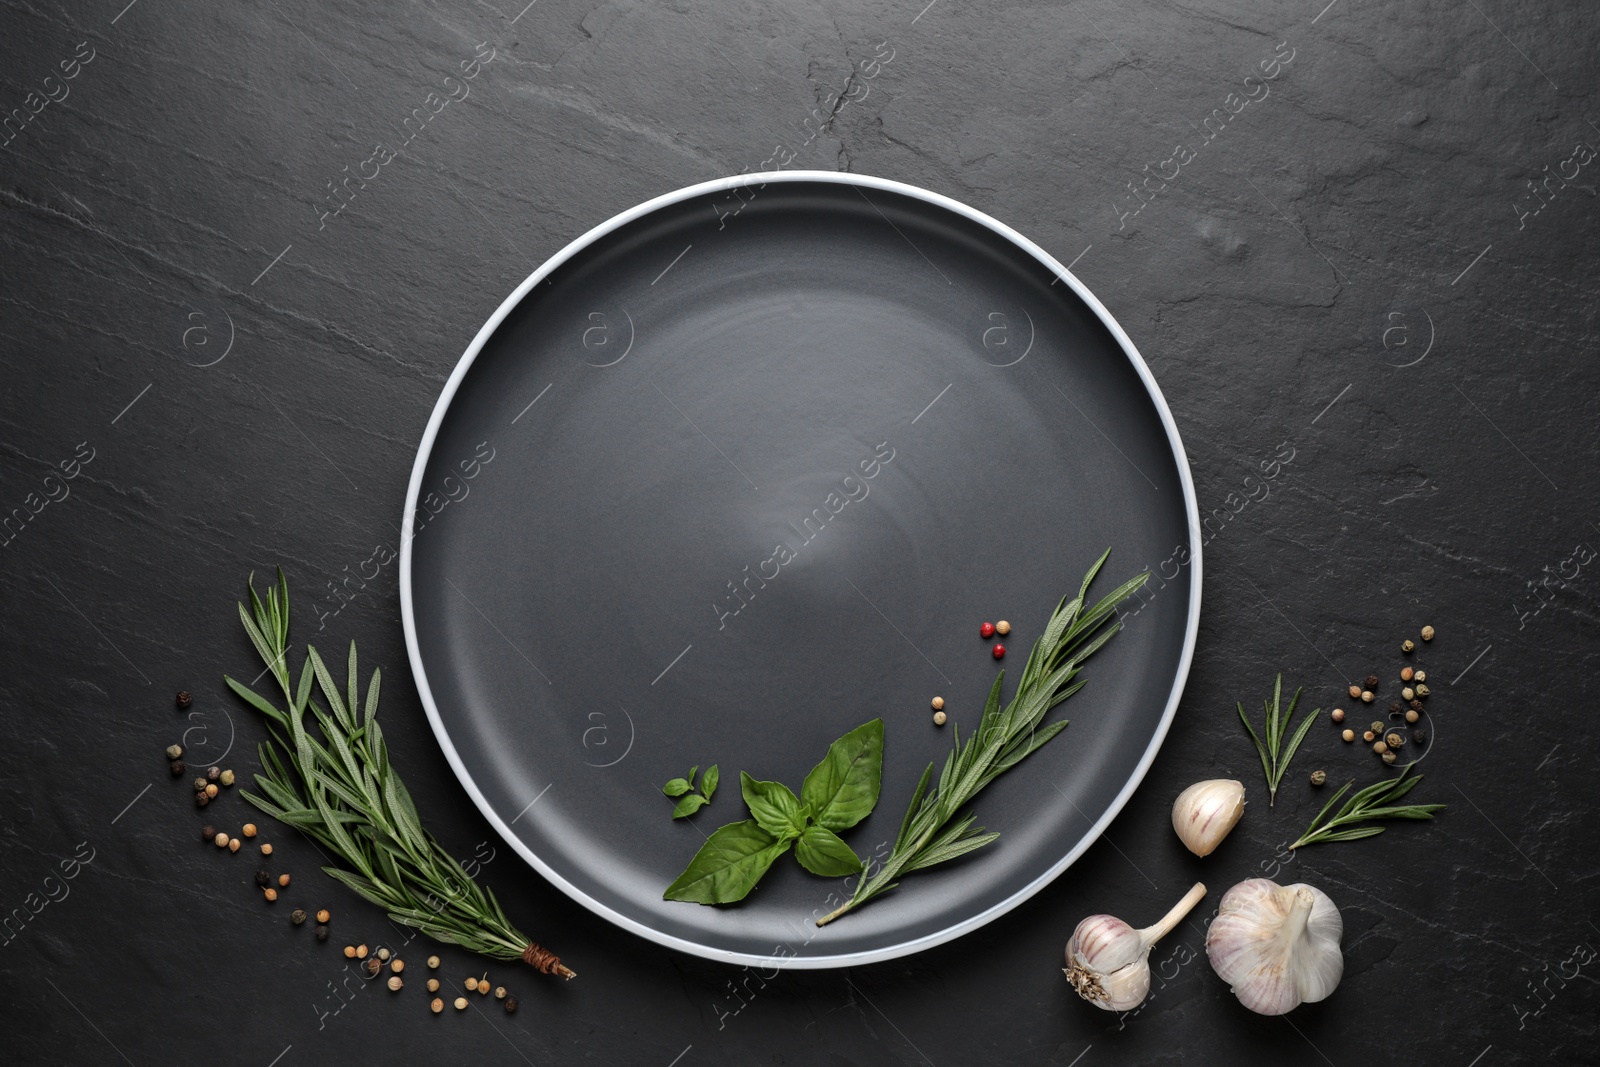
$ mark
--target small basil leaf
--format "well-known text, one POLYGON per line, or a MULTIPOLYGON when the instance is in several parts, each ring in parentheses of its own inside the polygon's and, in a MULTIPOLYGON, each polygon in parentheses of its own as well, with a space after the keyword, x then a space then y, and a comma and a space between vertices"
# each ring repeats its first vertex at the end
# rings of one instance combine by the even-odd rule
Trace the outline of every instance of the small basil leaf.
POLYGON ((846 843, 830 830, 820 826, 810 826, 800 835, 795 844, 795 857, 805 869, 817 875, 828 877, 839 877, 862 871, 863 864, 846 843))
POLYGON ((779 838, 792 839, 806 827, 801 802, 787 787, 777 782, 756 780, 745 772, 741 772, 741 790, 745 801, 756 823, 769 833, 779 838))
POLYGON ((662 792, 669 797, 676 797, 681 796, 689 791, 691 787, 685 779, 681 778, 675 778, 668 781, 662 788, 662 792))
POLYGON ((663 899, 712 904, 729 903, 743 899, 788 846, 788 842, 780 842, 751 819, 723 826, 715 831, 696 854, 686 869, 665 891, 663 899))
POLYGON ((707 803, 706 799, 698 794, 690 794, 682 797, 674 808, 673 819, 683 818, 697 811, 707 803))
POLYGON ((883 745, 883 721, 875 719, 847 733, 832 744, 826 756, 805 778, 801 795, 820 826, 836 831, 854 826, 869 814, 876 804, 880 792, 883 745))
POLYGON ((712 765, 705 773, 701 785, 701 792, 708 802, 712 799, 720 780, 718 765, 712 765))
POLYGON ((689 789, 693 790, 698 769, 698 765, 695 765, 691 770, 687 776, 687 781, 689 789))

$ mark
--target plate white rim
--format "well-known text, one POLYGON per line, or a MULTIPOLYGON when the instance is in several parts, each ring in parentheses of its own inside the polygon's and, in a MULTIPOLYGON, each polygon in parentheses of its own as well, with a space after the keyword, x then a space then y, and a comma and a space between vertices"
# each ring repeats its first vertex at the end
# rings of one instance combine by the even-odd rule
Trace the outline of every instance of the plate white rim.
POLYGON ((426 425, 409 481, 403 514, 400 559, 400 594, 405 643, 416 687, 435 735, 452 769, 484 817, 523 859, 569 897, 618 926, 651 941, 704 958, 733 964, 792 969, 826 969, 886 961, 934 947, 981 927, 1029 900, 1063 872, 1102 835, 1142 782, 1168 732, 1190 670, 1198 629, 1201 588, 1201 543, 1197 499, 1186 453, 1168 404, 1136 346, 1106 308, 1065 266, 1031 240, 985 213, 943 195, 905 183, 859 174, 800 170, 737 175, 695 184, 652 198, 597 225, 554 254, 515 289, 480 328, 446 382, 426 425), (486 342, 523 297, 561 265, 600 238, 655 210, 705 194, 760 184, 804 181, 842 184, 903 195, 942 207, 992 230, 1038 260, 1090 307, 1115 339, 1138 374, 1158 412, 1177 463, 1186 506, 1190 557, 1190 599, 1182 654, 1160 723, 1134 772, 1112 803, 1072 850, 1027 885, 980 912, 932 934, 870 951, 806 957, 761 956, 716 948, 662 932, 610 908, 567 881, 527 846, 485 798, 455 749, 430 689, 417 638, 411 574, 413 518, 420 499, 422 480, 442 421, 456 392, 486 342))

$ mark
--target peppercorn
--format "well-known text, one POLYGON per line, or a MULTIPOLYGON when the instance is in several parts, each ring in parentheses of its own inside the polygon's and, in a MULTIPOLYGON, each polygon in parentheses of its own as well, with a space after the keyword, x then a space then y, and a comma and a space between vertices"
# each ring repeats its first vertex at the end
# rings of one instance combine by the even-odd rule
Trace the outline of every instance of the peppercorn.
POLYGON ((943 726, 947 720, 946 712, 938 711, 933 714, 933 721, 936 726, 943 726))
POLYGON ((1004 656, 1006 651, 1004 645, 997 642, 993 647, 992 652, 993 658, 997 660, 1002 659, 1004 656))
POLYGON ((195 798, 197 806, 202 808, 208 805, 211 799, 204 791, 196 792, 195 798))
POLYGON ((315 934, 316 938, 319 942, 326 941, 329 935, 329 928, 325 925, 317 925, 315 934))
POLYGON ((1370 690, 1362 690, 1360 694, 1360 699, 1366 703, 1371 703, 1375 698, 1375 694, 1370 690))
POLYGON ((1435 635, 1435 629, 1430 625, 1425 625, 1421 630, 1421 637, 1426 642, 1432 640, 1435 635))
POLYGON ((1356 736, 1354 730, 1346 728, 1341 734, 1342 740, 1347 743, 1353 742, 1356 736))
POLYGON ((1331 718, 1334 723, 1342 723, 1345 719, 1346 716, 1344 710, 1335 708, 1331 713, 1331 718))
POLYGON ((444 1007, 444 1003, 441 998, 435 997, 430 1003, 431 1010, 436 1014, 441 1013, 444 1007))
POLYGON ((355 958, 357 951, 354 945, 346 945, 342 951, 346 958, 355 958))
POLYGON ((291 877, 289 873, 280 874, 277 880, 279 887, 287 887, 291 881, 291 877))
POLYGON ((497 986, 494 991, 495 998, 503 1000, 507 998, 508 992, 505 986, 497 986))
POLYGON ((387 961, 391 955, 390 950, 385 947, 380 947, 377 951, 376 956, 381 961, 387 961))
POLYGON ((257 828, 255 824, 251 823, 246 823, 242 828, 242 833, 244 837, 249 838, 255 837, 257 833, 257 828))
POLYGON ((465 1010, 468 1005, 468 1001, 464 996, 459 996, 454 1000, 453 1005, 458 1011, 465 1010))
POLYGON ((985 621, 980 626, 980 636, 985 639, 992 637, 996 633, 996 628, 992 623, 985 621))
POLYGON ((1377 740, 1372 744, 1373 752, 1381 754, 1390 750, 1383 740, 1377 740))
POLYGON ((1380 736, 1385 732, 1386 728, 1385 724, 1381 721, 1374 721, 1370 724, 1369 729, 1375 734, 1380 736))
POLYGON ((208 843, 216 836, 216 831, 214 827, 208 824, 201 829, 201 839, 203 843, 208 843))
POLYGON ((186 771, 186 766, 183 760, 173 760, 170 764, 170 770, 173 777, 182 777, 186 771))
POLYGON ((1420 700, 1413 699, 1409 705, 1411 709, 1420 713, 1424 710, 1424 706, 1420 700))
POLYGON ((935 696, 930 703, 933 710, 938 711, 943 709, 945 704, 944 699, 940 696, 935 696))
POLYGON ((1407 711, 1405 714, 1405 721, 1408 723, 1414 723, 1418 721, 1420 717, 1419 713, 1413 709, 1407 711))
POLYGON ((331 918, 331 913, 326 909, 319 909, 316 914, 316 919, 319 923, 326 924, 330 922, 331 918))
POLYGON ((264 896, 267 902, 275 902, 277 899, 277 893, 275 889, 269 886, 263 889, 264 896))
POLYGON ((235 782, 235 773, 230 769, 226 769, 221 772, 219 779, 220 783, 225 787, 231 787, 235 782))
POLYGON ((1362 737, 1363 741, 1367 743, 1373 743, 1376 739, 1376 735, 1371 729, 1363 732, 1362 737))
POLYGON ((1409 654, 1414 651, 1415 646, 1414 642, 1409 639, 1403 641, 1401 648, 1403 653, 1409 654))
POLYGON ((357 946, 355 953, 357 958, 362 959, 367 958, 369 950, 367 945, 363 943, 357 946))
POLYGON ((1426 744, 1427 740, 1427 734, 1425 730, 1420 728, 1416 728, 1411 731, 1411 738, 1414 743, 1420 746, 1426 744))
POLYGON ((1364 680, 1364 688, 1368 690, 1375 690, 1379 687, 1380 679, 1375 675, 1368 675, 1364 680))
POLYGON ((240 850, 242 843, 239 838, 230 838, 228 845, 229 851, 236 853, 240 850))
POLYGON ((469 976, 464 983, 465 988, 469 991, 476 991, 478 984, 478 979, 475 977, 469 976))
POLYGON ((204 792, 208 783, 204 777, 196 777, 193 782, 194 787, 197 792, 204 792))
POLYGON ((1325 784, 1327 776, 1325 770, 1318 769, 1312 772, 1310 776, 1310 781, 1313 787, 1320 787, 1325 784))
POLYGON ((370 958, 363 964, 363 968, 369 976, 376 976, 381 969, 382 965, 376 958, 370 958))
POLYGON ((508 996, 504 1002, 504 1009, 508 1014, 515 1013, 518 1007, 518 1000, 513 996, 508 996))
POLYGON ((403 980, 398 976, 392 976, 387 983, 388 988, 392 991, 399 991, 403 986, 403 980))
POLYGON ((259 847, 261 854, 265 856, 270 856, 273 851, 273 846, 269 843, 262 843, 259 847))
POLYGON ((229 842, 229 836, 224 832, 217 832, 213 838, 213 843, 220 848, 226 848, 229 842))
POLYGON ((1400 749, 1405 743, 1405 736, 1398 731, 1391 731, 1384 736, 1385 744, 1392 749, 1400 749))
POLYGON ((440 958, 436 955, 431 955, 427 960, 427 966, 431 969, 437 969, 441 963, 440 958))
POLYGON ((1359 685, 1352 684, 1348 691, 1351 698, 1358 699, 1361 695, 1362 690, 1359 685))
POLYGON ((1403 681, 1408 682, 1412 679, 1414 672, 1412 667, 1406 666, 1400 671, 1400 679, 1403 681))
POLYGON ((166 757, 170 760, 177 760, 182 756, 183 752, 181 745, 174 744, 167 747, 165 750, 166 757))
POLYGON ((1427 675, 1425 671, 1418 670, 1415 675, 1415 679, 1418 683, 1425 682, 1427 675))
POLYGON ((297 926, 301 925, 306 921, 307 915, 303 909, 299 908, 295 908, 291 913, 290 918, 292 924, 297 926))
POLYGON ((1389 704, 1389 713, 1391 717, 1398 716, 1403 710, 1404 706, 1400 702, 1396 701, 1389 704))
POLYGON ((258 869, 255 875, 255 879, 258 886, 265 887, 269 885, 272 879, 270 873, 263 869, 258 869))
POLYGON ((1410 687, 1402 688, 1401 695, 1407 701, 1415 700, 1415 690, 1410 687))
POLYGON ((1381 757, 1384 763, 1391 765, 1397 762, 1397 754, 1392 751, 1387 751, 1383 753, 1381 757))
POLYGON ((190 707, 192 703, 192 699, 191 694, 187 691, 179 691, 176 695, 176 706, 181 709, 186 709, 190 707))
POLYGON ((218 795, 219 791, 218 786, 213 783, 208 783, 204 790, 208 799, 213 799, 218 795))
POLYGON ((207 769, 206 775, 207 781, 216 781, 220 777, 221 771, 219 767, 215 766, 212 766, 207 769))
POLYGON ((1416 698, 1423 699, 1430 695, 1431 691, 1427 685, 1423 684, 1418 684, 1415 688, 1416 698))
POLYGON ((436 992, 440 987, 440 983, 438 979, 434 978, 430 978, 427 982, 426 987, 429 992, 436 992))
POLYGON ((1011 626, 1008 621, 1002 620, 997 623, 995 628, 997 633, 1003 636, 1008 635, 1011 631, 1011 626))

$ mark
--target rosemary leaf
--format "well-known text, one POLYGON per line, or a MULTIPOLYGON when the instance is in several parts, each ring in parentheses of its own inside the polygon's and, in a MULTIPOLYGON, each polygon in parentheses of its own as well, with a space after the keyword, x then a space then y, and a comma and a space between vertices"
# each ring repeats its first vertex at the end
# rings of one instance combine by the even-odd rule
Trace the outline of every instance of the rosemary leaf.
POLYGON ((1283 743, 1284 732, 1291 722, 1302 690, 1297 688, 1286 710, 1282 708, 1282 676, 1280 671, 1276 678, 1272 700, 1265 703, 1265 743, 1250 722, 1241 703, 1237 705, 1238 713, 1257 750, 1269 788, 1269 807, 1274 806, 1276 792, 1289 764, 1308 732, 1313 721, 1320 712, 1320 708, 1309 711, 1295 730, 1285 750, 1283 743))
POLYGON ((1445 809, 1444 804, 1397 805, 1393 802, 1402 798, 1422 780, 1422 775, 1411 777, 1415 762, 1407 765, 1397 777, 1378 781, 1355 793, 1330 817, 1333 807, 1354 785, 1353 781, 1342 786, 1324 806, 1303 835, 1289 847, 1295 849, 1307 845, 1360 839, 1382 833, 1387 828, 1379 826, 1351 827, 1355 823, 1389 819, 1432 820, 1434 812, 1445 809))

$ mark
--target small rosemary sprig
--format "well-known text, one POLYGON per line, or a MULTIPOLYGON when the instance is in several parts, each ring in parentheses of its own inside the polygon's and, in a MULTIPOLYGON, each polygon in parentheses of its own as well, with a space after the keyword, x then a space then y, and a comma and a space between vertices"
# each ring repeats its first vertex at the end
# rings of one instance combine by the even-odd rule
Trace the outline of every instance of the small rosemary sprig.
POLYGON ((1085 575, 1078 596, 1070 602, 1063 598, 1031 652, 1011 701, 1003 710, 999 701, 1004 672, 994 681, 977 731, 963 743, 957 729, 953 747, 933 792, 927 792, 934 767, 930 762, 913 794, 889 857, 874 875, 862 877, 850 901, 816 921, 819 927, 897 886, 900 877, 956 858, 989 844, 1000 835, 975 825, 974 813, 958 814, 984 787, 1050 740, 1069 725, 1065 719, 1041 726, 1046 713, 1081 689, 1085 681, 1075 680, 1081 665, 1122 627, 1114 609, 1147 581, 1148 571, 1129 580, 1086 611, 1082 610, 1088 588, 1110 553, 1108 548, 1085 575))
POLYGON ((1290 848, 1294 849, 1311 844, 1353 840, 1381 834, 1387 828, 1380 826, 1343 828, 1359 822, 1388 819, 1431 820, 1434 812, 1445 809, 1444 804, 1394 805, 1422 780, 1422 776, 1410 777, 1413 763, 1407 765, 1397 777, 1380 781, 1357 792, 1330 818, 1329 813, 1344 794, 1354 785, 1353 780, 1340 788, 1318 814, 1306 831, 1290 848))
POLYGON ((289 595, 282 568, 264 603, 249 582, 250 611, 239 603, 239 616, 253 644, 284 691, 287 713, 227 675, 228 687, 267 718, 270 739, 258 747, 263 772, 254 777, 264 796, 244 791, 245 798, 259 809, 306 834, 342 865, 322 868, 327 874, 386 911, 390 920, 494 959, 521 959, 544 973, 575 977, 558 958, 513 927, 492 892, 479 886, 422 825, 408 791, 392 767, 376 716, 381 672, 374 670, 363 704, 359 703, 356 646, 351 643, 347 667, 347 692, 343 695, 315 649, 309 646, 297 689, 291 687, 288 665, 289 595), (320 740, 308 732, 303 718, 309 708, 320 730, 320 740), (312 680, 316 681, 331 713, 312 698, 312 680))
POLYGON ((1273 697, 1270 703, 1264 703, 1266 718, 1265 724, 1266 740, 1265 745, 1249 721, 1241 703, 1237 704, 1238 713, 1257 749, 1269 787, 1269 807, 1274 805, 1275 795, 1284 773, 1320 709, 1314 709, 1307 714, 1290 740, 1286 752, 1282 747, 1285 727, 1289 726, 1302 690, 1297 688, 1286 711, 1281 709, 1282 676, 1279 672, 1275 684, 1273 697))

